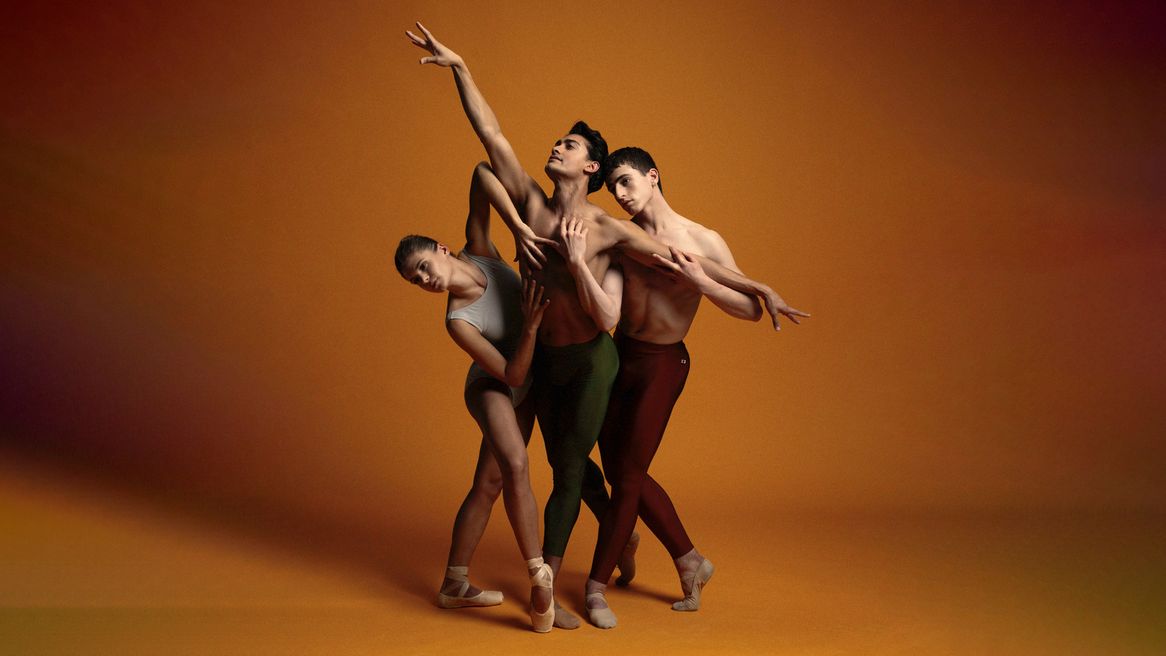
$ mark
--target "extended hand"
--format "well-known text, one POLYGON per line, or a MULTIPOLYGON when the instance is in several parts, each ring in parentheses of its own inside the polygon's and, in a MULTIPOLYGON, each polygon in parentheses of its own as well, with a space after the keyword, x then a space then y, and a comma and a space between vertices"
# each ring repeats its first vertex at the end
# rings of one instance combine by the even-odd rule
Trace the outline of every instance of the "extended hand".
POLYGON ((546 261, 546 256, 541 249, 541 246, 549 246, 553 248, 557 246, 557 241, 537 236, 531 229, 523 233, 515 236, 516 250, 517 254, 515 259, 518 260, 520 256, 531 269, 541 270, 546 261))
POLYGON ((791 307, 775 292, 769 288, 764 296, 765 307, 771 316, 775 330, 780 330, 779 315, 783 315, 787 317, 796 324, 800 324, 799 317, 810 317, 811 315, 791 307))
POLYGON ((522 311, 528 328, 536 328, 540 323, 546 308, 551 299, 544 297, 544 291, 542 285, 530 277, 524 279, 522 311))
POLYGON ((711 280, 704 271, 699 261, 687 253, 670 246, 671 259, 665 258, 657 254, 653 254, 653 258, 661 270, 673 274, 674 279, 687 284, 699 290, 706 282, 711 280))
POLYGON ((417 21, 416 25, 425 37, 423 39, 407 29, 406 35, 414 44, 430 52, 431 56, 420 58, 420 64, 432 63, 443 67, 448 67, 464 63, 461 57, 435 39, 430 31, 417 21))
POLYGON ((569 262, 580 263, 585 262, 587 229, 582 221, 573 215, 563 219, 560 224, 560 238, 563 255, 569 262))

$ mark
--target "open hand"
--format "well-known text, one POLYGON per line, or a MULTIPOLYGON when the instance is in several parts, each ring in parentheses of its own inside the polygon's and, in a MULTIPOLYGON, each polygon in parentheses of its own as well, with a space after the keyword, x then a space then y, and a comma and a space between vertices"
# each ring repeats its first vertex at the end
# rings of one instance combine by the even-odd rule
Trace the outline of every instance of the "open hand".
POLYGON ((582 220, 573 215, 563 219, 560 224, 560 238, 563 255, 569 262, 580 263, 585 262, 586 248, 586 238, 588 231, 582 220))
POLYGON ((421 65, 430 63, 445 67, 450 67, 464 63, 461 57, 433 37, 432 33, 418 21, 416 25, 424 36, 424 38, 418 36, 412 32, 407 30, 405 35, 417 46, 428 51, 432 55, 420 59, 421 65))
POLYGON ((787 317, 795 324, 800 324, 799 317, 807 318, 812 315, 790 307, 776 292, 768 288, 763 298, 767 311, 772 316, 773 325, 775 330, 780 330, 779 316, 783 315, 787 317))
POLYGON ((544 246, 557 247, 557 241, 537 236, 533 231, 528 229, 527 231, 515 236, 516 254, 515 260, 521 259, 532 269, 541 270, 546 261, 546 256, 541 247, 544 246))
POLYGON ((704 271, 699 261, 689 254, 670 246, 669 248, 671 259, 666 258, 654 253, 653 258, 660 270, 672 274, 673 279, 688 284, 693 287, 699 289, 711 280, 704 271))
POLYGON ((523 286, 523 297, 522 310, 527 327, 532 329, 537 328, 541 321, 546 308, 550 304, 550 299, 544 296, 544 290, 541 284, 529 277, 524 279, 523 286))

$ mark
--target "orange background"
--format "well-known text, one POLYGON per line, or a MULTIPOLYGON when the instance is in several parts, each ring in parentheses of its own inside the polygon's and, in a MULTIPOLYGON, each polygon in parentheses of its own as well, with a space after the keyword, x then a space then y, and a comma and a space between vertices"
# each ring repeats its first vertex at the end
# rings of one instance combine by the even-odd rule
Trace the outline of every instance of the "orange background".
MULTIPOLYGON (((420 231, 459 246, 471 168, 484 154, 463 116, 449 71, 423 66, 402 33, 417 17, 466 59, 525 165, 549 189, 539 169, 551 144, 577 119, 588 120, 616 147, 638 144, 656 156, 673 208, 720 231, 745 271, 814 317, 777 333, 703 309, 689 338, 693 371, 653 470, 701 535, 716 536, 720 519, 788 510, 1166 511, 1166 345, 1165 96, 1161 19, 1151 8, 1097 9, 1086 3, 1018 8, 847 3, 772 6, 768 3, 591 3, 574 11, 533 2, 488 9, 454 3, 339 8, 304 2, 242 7, 134 4, 6 8, 0 51, 0 370, 0 455, 11 462, 41 463, 230 525, 287 531, 298 541, 348 539, 350 551, 370 554, 407 532, 421 533, 426 567, 438 574, 453 513, 468 484, 478 437, 460 398, 467 360, 442 330, 443 300, 411 289, 391 268, 398 237, 420 231)), ((536 498, 546 500, 550 475, 537 437, 531 448, 536 498)), ((489 534, 510 547, 500 511, 489 534)), ((592 199, 623 218, 605 191, 592 199)), ((591 545, 572 546, 580 570, 591 545)), ((503 252, 514 249, 495 222, 503 252)))

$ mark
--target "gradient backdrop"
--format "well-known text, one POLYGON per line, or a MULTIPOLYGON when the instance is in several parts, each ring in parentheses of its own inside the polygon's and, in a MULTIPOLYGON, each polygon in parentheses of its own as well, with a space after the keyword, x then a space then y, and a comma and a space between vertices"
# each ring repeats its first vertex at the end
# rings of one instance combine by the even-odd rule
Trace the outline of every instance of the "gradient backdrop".
MULTIPOLYGON (((449 520, 467 485, 478 437, 460 398, 467 359, 442 330, 443 299, 416 291, 393 272, 390 254, 401 235, 421 231, 460 246, 470 169, 484 154, 462 113, 449 71, 427 66, 401 33, 418 18, 465 58, 524 164, 548 190, 540 168, 553 141, 579 118, 602 130, 612 148, 637 144, 656 156, 673 208, 720 231, 744 270, 814 317, 778 333, 704 309, 689 339, 693 372, 653 471, 712 534, 719 517, 794 510, 1166 511, 1166 185, 1166 44, 1161 10, 1150 3, 1103 9, 1087 3, 978 6, 961 3, 587 3, 586 11, 537 3, 362 3, 338 9, 313 2, 161 5, 117 2, 15 6, 0 10, 0 452, 14 462, 34 461, 215 519, 321 539, 344 533, 370 553, 406 531, 430 531, 426 566, 440 566, 449 520)), ((537 436, 531 450, 537 498, 545 500, 550 476, 537 436)), ((604 190, 592 199, 624 218, 604 190)), ((497 221, 500 248, 514 249, 497 221)))

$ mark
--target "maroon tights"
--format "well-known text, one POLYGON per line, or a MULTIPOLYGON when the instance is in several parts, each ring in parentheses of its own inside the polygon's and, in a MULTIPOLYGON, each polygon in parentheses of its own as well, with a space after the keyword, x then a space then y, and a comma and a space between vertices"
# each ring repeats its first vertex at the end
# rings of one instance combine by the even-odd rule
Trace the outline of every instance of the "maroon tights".
POLYGON ((617 332, 615 337, 620 363, 599 442, 604 471, 612 488, 611 502, 600 523, 599 534, 590 575, 590 579, 607 584, 635 526, 637 514, 663 544, 674 559, 691 551, 693 546, 667 493, 647 472, 660 443, 672 409, 684 386, 689 370, 689 355, 683 342, 667 345, 654 344, 635 340, 617 332))

